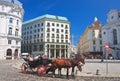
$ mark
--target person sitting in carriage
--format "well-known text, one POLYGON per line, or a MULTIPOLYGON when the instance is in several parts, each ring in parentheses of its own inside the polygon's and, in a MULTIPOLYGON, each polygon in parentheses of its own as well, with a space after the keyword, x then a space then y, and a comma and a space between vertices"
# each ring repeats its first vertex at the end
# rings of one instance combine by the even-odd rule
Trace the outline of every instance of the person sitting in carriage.
POLYGON ((30 62, 33 61, 33 56, 30 54, 28 57, 28 59, 30 62))

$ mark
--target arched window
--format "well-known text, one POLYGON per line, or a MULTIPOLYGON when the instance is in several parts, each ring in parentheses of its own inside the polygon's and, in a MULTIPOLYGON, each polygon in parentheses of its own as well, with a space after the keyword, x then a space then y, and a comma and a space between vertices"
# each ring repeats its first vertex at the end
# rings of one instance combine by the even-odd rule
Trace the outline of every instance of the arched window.
POLYGON ((115 46, 118 42, 117 41, 117 30, 115 29, 113 29, 113 43, 115 46))
POLYGON ((12 35, 12 29, 13 28, 9 27, 8 34, 11 35, 12 35))
POLYGON ((18 36, 18 29, 16 29, 15 32, 15 36, 18 36))
POLYGON ((9 23, 13 23, 13 18, 10 18, 9 21, 9 23))

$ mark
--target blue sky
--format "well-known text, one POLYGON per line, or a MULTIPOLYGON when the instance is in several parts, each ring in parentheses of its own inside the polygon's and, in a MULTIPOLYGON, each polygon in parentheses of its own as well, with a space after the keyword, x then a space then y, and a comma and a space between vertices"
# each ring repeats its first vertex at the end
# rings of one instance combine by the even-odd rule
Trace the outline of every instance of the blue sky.
POLYGON ((56 15, 61 16, 67 17, 71 24, 71 34, 75 35, 74 36, 74 44, 76 45, 81 35, 82 35, 86 28, 87 27, 93 23, 95 17, 97 17, 100 22, 101 22, 102 26, 106 24, 107 13, 112 9, 115 9, 120 11, 120 0, 18 0, 23 4, 24 12, 25 10, 24 16, 24 20, 22 21, 26 21, 33 18, 46 14, 56 15))

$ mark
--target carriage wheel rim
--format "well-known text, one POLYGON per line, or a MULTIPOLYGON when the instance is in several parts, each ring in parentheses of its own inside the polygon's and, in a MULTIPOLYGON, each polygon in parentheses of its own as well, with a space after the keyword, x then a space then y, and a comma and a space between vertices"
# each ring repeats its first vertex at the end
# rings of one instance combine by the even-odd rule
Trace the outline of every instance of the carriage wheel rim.
POLYGON ((21 69, 22 73, 25 73, 26 75, 27 71, 27 64, 23 63, 21 69))
POLYGON ((38 69, 37 67, 37 72, 39 76, 44 77, 46 75, 46 71, 45 67, 39 67, 38 69), (43 68, 44 68, 45 71, 41 72, 40 69, 43 68))

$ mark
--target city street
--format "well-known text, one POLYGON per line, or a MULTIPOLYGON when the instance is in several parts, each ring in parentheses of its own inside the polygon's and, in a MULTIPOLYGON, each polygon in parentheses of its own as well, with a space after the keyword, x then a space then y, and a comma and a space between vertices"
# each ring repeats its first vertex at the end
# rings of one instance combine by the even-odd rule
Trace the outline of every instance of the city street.
MULTIPOLYGON (((64 78, 64 75, 62 78, 58 78, 44 77, 37 76, 36 74, 22 74, 19 68, 21 63, 24 61, 18 60, 1 60, 0 63, 0 81, 68 81, 68 79, 64 78)), ((69 81, 119 81, 120 79, 120 77, 118 76, 103 76, 101 75, 103 74, 98 75, 95 75, 94 73, 99 66, 100 68, 100 72, 102 73, 102 71, 101 67, 105 68, 103 67, 106 67, 104 65, 106 64, 102 63, 86 63, 83 68, 83 71, 81 72, 78 71, 75 79, 70 77, 69 81)), ((111 73, 114 72, 120 73, 120 70, 116 67, 120 66, 120 64, 118 63, 112 64, 114 63, 108 65, 113 68, 109 68, 109 69, 111 73), (115 69, 113 72, 114 67, 115 69)), ((64 72, 66 71, 62 71, 63 76, 64 74, 64 72)), ((63 70, 65 70, 64 68, 63 70)))

